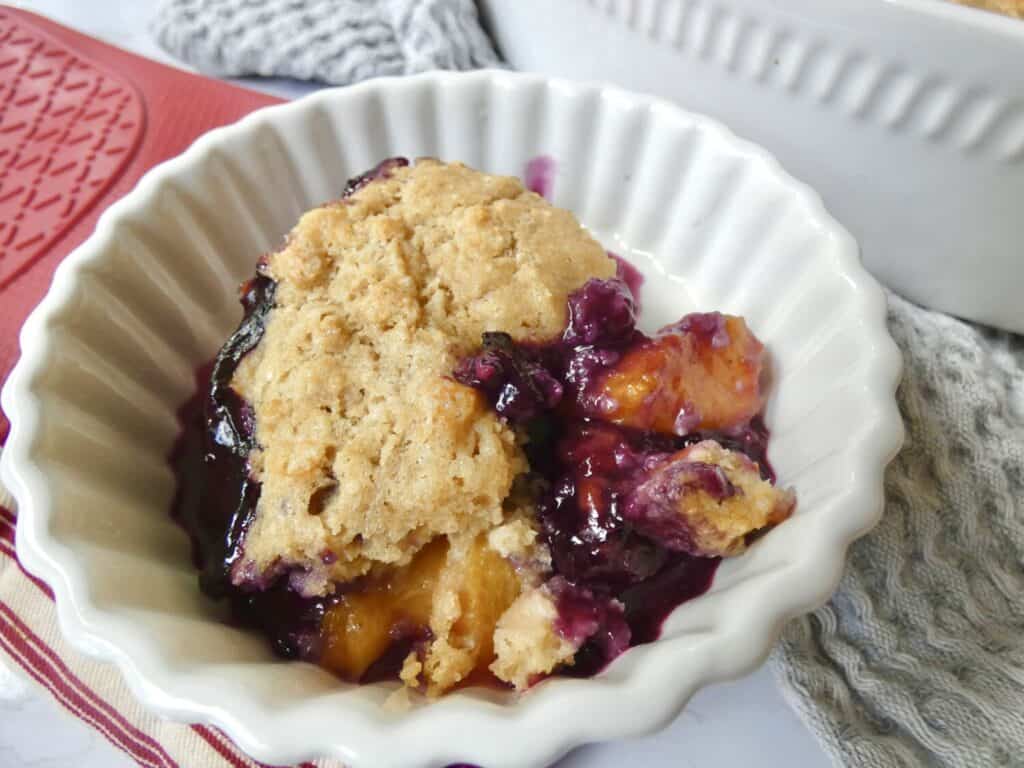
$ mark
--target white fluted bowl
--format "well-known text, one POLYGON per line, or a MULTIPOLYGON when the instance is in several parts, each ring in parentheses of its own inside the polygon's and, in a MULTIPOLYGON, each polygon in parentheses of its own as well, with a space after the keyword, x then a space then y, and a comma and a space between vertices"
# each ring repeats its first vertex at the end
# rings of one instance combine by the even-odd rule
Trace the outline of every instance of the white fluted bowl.
POLYGON ((893 398, 901 361, 885 327, 885 296, 858 263, 856 244, 810 189, 788 177, 771 157, 714 122, 659 101, 610 88, 501 72, 378 80, 267 109, 201 138, 185 154, 149 172, 135 190, 101 216, 95 234, 58 267, 51 290, 21 331, 22 357, 3 390, 3 405, 13 424, 0 469, 19 506, 18 553, 24 565, 54 588, 61 627, 76 648, 119 665, 134 693, 152 709, 171 718, 217 724, 258 760, 281 765, 329 754, 357 768, 406 768, 466 761, 492 768, 544 765, 577 744, 649 731, 672 719, 701 685, 746 673, 765 658, 784 621, 825 601, 838 582, 848 544, 875 524, 883 506, 883 470, 902 442, 902 424, 893 398), (277 247, 302 210, 337 196, 346 178, 396 154, 459 160, 486 171, 519 174, 530 158, 548 154, 558 162, 552 200, 572 210, 610 248, 630 257, 646 275, 643 324, 649 329, 699 308, 743 314, 770 351, 775 375, 766 418, 774 433, 770 456, 782 484, 795 486, 800 502, 796 515, 719 569, 710 592, 673 612, 659 641, 631 649, 595 679, 550 679, 519 698, 495 691, 467 690, 401 714, 381 707, 393 685, 348 686, 312 665, 276 661, 262 637, 221 624, 218 609, 199 594, 185 534, 167 517, 174 481, 165 459, 178 431, 174 410, 192 393, 194 368, 212 356, 240 318, 235 286, 252 273, 257 255, 277 247))

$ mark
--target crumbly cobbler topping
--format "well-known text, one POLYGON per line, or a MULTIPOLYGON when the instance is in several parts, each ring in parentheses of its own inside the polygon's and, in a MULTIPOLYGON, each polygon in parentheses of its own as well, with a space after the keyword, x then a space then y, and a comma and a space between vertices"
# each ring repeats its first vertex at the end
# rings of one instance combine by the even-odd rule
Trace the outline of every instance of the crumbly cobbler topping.
POLYGON ((301 218, 284 249, 270 256, 265 271, 277 284, 275 302, 261 342, 240 364, 231 385, 252 407, 259 444, 249 461, 262 492, 234 577, 238 584, 283 567, 304 569, 303 591, 318 596, 380 565, 401 565, 437 536, 471 537, 495 527, 516 510, 507 503, 513 480, 528 467, 511 429, 499 419, 479 394, 447 377, 460 356, 475 348, 483 332, 499 326, 518 341, 556 336, 564 325, 567 295, 590 277, 614 275, 615 266, 598 243, 566 212, 553 207, 513 178, 483 174, 458 164, 425 161, 395 169, 341 202, 312 210, 301 218))

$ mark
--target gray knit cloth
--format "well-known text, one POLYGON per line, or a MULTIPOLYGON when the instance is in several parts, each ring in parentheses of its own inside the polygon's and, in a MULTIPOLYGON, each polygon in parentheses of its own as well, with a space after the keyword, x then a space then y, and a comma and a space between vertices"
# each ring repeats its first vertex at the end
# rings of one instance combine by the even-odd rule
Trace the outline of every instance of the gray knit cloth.
MULTIPOLYGON (((825 608, 789 624, 772 659, 788 698, 833 757, 850 768, 1024 766, 1024 338, 985 330, 890 296, 889 328, 905 355, 905 376, 898 396, 908 432, 906 445, 886 477, 887 505, 881 525, 851 548, 848 566, 837 594, 825 608)), ((284 75, 344 84, 370 76, 443 68, 462 69, 498 63, 469 0, 167 0, 154 27, 163 45, 202 70, 214 73, 284 75)))
POLYGON ((840 588, 826 608, 789 623, 772 660, 790 702, 840 764, 862 768, 925 766, 988 768, 1024 765, 1024 337, 983 329, 890 296, 889 329, 905 355, 905 371, 898 398, 907 428, 907 443, 886 474, 886 511, 878 528, 852 546, 840 588))
POLYGON ((344 85, 375 76, 409 74, 436 69, 461 70, 501 65, 499 58, 479 24, 473 0, 163 0, 151 28, 159 43, 172 54, 208 74, 220 76, 281 76, 344 85))

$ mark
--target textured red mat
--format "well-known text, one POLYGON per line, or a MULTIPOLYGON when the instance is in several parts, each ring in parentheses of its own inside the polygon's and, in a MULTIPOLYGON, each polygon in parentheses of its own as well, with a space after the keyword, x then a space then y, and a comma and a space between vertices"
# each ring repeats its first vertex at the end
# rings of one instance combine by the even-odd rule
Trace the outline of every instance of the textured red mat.
MULTIPOLYGON (((0 381, 5 380, 18 355, 17 336, 24 319, 45 293, 57 264, 92 232, 97 218, 105 208, 129 191, 147 169, 183 151, 194 139, 211 128, 230 123, 257 108, 279 102, 273 97, 162 65, 111 46, 33 14, 0 5, 0 381)), ((0 410, 0 445, 5 441, 10 424, 0 410)))

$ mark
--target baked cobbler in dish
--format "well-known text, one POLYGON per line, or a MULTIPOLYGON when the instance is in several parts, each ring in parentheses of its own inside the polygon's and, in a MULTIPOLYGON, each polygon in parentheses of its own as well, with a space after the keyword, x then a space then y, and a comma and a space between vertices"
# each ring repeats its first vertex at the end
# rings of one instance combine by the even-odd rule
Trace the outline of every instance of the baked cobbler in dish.
POLYGON ((174 457, 180 483, 175 513, 193 537, 204 592, 229 601, 236 620, 265 632, 281 655, 315 662, 351 681, 398 680, 434 696, 463 684, 497 682, 523 689, 549 674, 591 675, 630 646, 656 639, 662 621, 676 606, 708 589, 720 558, 741 554, 754 537, 792 514, 794 495, 776 486, 766 455, 768 434, 760 415, 765 398, 766 352, 742 318, 714 313, 689 314, 649 337, 636 328, 639 278, 626 264, 610 256, 573 218, 512 178, 480 173, 460 164, 392 159, 348 184, 341 199, 304 214, 281 250, 264 258, 241 294, 246 317, 201 379, 201 394, 184 411, 186 429, 174 457))

